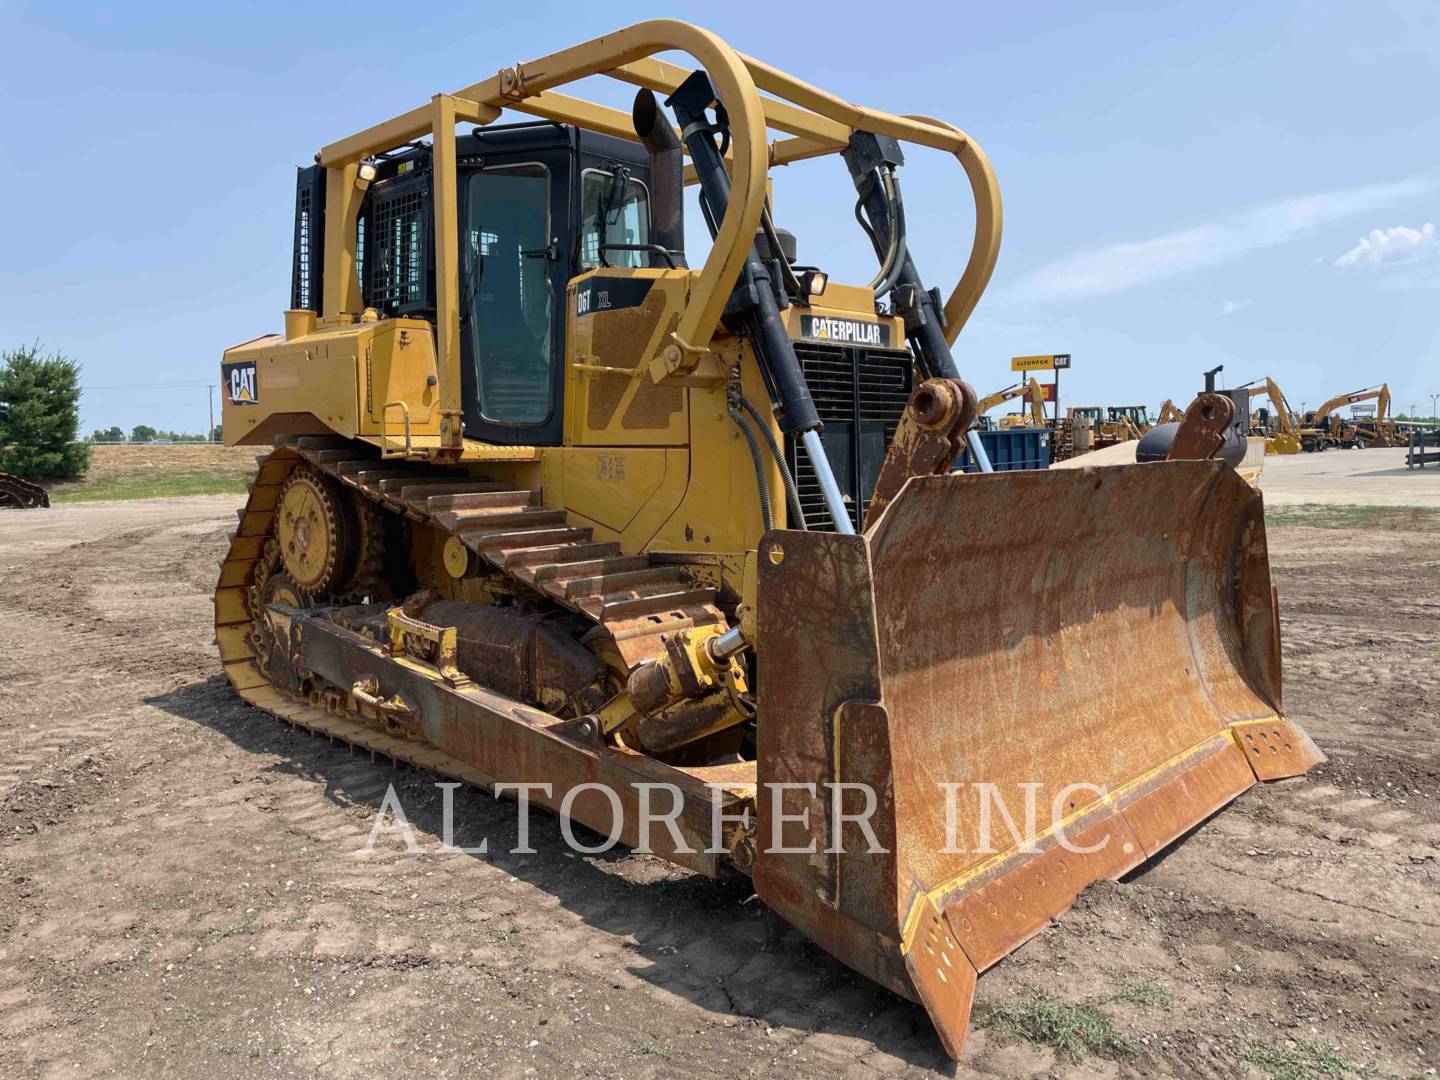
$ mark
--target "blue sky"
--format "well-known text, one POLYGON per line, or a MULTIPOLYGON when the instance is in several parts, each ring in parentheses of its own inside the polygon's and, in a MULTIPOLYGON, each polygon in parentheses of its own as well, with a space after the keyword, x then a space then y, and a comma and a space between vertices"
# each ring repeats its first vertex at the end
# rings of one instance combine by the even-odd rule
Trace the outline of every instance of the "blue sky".
MULTIPOLYGON (((1075 360, 1060 389, 1069 403, 1148 403, 1190 395, 1203 369, 1223 362, 1231 384, 1272 374, 1295 406, 1388 379, 1399 411, 1440 391, 1440 3, 1431 2, 1124 4, 695 5, 366 3, 0 3, 0 131, 6 151, 0 198, 6 210, 0 280, 0 346, 38 340, 84 363, 84 426, 204 428, 207 390, 226 346, 278 328, 288 295, 293 173, 321 144, 520 61, 657 14, 686 18, 839 95, 883 109, 943 116, 965 128, 992 156, 1004 194, 1006 221, 999 269, 957 351, 962 370, 982 394, 1009 384, 1010 355, 1068 350, 1075 360)), ((778 221, 798 235, 803 261, 822 263, 837 280, 869 280, 873 260, 849 216, 853 193, 841 164, 828 158, 775 171, 778 221)), ((929 282, 950 288, 969 250, 970 199, 954 160, 917 149, 904 172, 911 245, 929 282)), ((634 91, 596 79, 595 96, 622 105, 634 91)))

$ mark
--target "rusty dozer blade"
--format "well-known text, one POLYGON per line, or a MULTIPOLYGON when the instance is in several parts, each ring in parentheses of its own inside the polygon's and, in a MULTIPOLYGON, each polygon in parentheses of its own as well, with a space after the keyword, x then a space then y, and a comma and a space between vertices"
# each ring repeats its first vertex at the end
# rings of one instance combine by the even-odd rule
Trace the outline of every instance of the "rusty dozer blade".
POLYGON ((1069 906, 1088 882, 1117 877, 1154 854, 1259 780, 1297 775, 1324 758, 1306 735, 1282 716, 1278 622, 1269 572, 1261 497, 1221 461, 1171 461, 1093 469, 915 477, 863 536, 777 530, 760 545, 757 643, 759 674, 756 890, 770 906, 845 963, 924 1005, 953 1057, 962 1046, 976 977, 1069 906))

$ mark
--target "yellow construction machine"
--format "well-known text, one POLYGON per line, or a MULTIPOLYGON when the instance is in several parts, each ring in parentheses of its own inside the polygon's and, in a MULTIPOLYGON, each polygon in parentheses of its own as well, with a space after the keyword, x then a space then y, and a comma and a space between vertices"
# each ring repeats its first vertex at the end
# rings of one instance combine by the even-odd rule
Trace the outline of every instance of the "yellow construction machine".
POLYGON ((1107 409, 1109 421, 1124 430, 1126 438, 1138 438, 1154 426, 1148 415, 1146 407, 1142 405, 1126 405, 1124 406, 1111 406, 1107 409))
POLYGON ((980 399, 976 408, 977 419, 982 418, 992 409, 1006 402, 1023 397, 1030 415, 1019 414, 1017 422, 1011 422, 1011 417, 1001 418, 1000 427, 1028 426, 1043 428, 1047 426, 1047 419, 1044 412, 1045 392, 1038 380, 1032 376, 1027 382, 1017 383, 980 399))
POLYGON ((1072 426, 1087 425, 1091 432, 1089 449, 1101 449, 1119 443, 1138 439, 1150 426, 1143 406, 1103 407, 1105 406, 1067 406, 1067 419, 1072 426), (1146 425, 1143 430, 1135 421, 1137 415, 1146 425))
POLYGON ((544 807, 705 875, 749 874, 761 899, 840 960, 927 1009, 949 1053, 959 1056, 976 977, 1073 902, 1087 882, 1124 875, 1258 781, 1304 772, 1320 755, 1282 711, 1278 625, 1260 496, 1213 454, 1212 411, 1197 410, 1184 459, 1090 470, 952 474, 977 404, 950 351, 992 274, 1000 236, 1000 203, 992 168, 973 138, 945 121, 879 112, 841 100, 684 23, 660 19, 511 67, 324 147, 297 179, 292 295, 282 330, 228 349, 222 361, 225 439, 265 449, 216 586, 216 635, 225 674, 244 700, 290 724, 544 807), (800 254, 767 201, 768 170, 787 165, 848 175, 879 267, 870 283, 829 281, 822 249, 800 254), (968 179, 977 213, 967 268, 947 299, 924 283, 916 261, 947 238, 907 234, 900 181, 906 143, 951 154, 968 179), (630 114, 571 96, 568 85, 598 74, 640 87, 630 114), (712 244, 699 267, 686 258, 682 213, 685 183, 697 185, 712 244))
POLYGON ((1319 451, 1332 447, 1363 448, 1369 445, 1391 445, 1395 438, 1393 421, 1389 419, 1390 393, 1386 383, 1374 387, 1336 396, 1323 403, 1318 409, 1306 413, 1300 422, 1297 433, 1304 451, 1319 451), (1347 421, 1334 411, 1339 408, 1373 400, 1378 403, 1375 420, 1347 421))
POLYGON ((1172 399, 1167 399, 1159 408, 1157 416, 1156 425, 1183 421, 1183 412, 1175 406, 1172 399))
POLYGON ((1301 439, 1296 427, 1295 416, 1281 390, 1272 378, 1266 377, 1263 382, 1257 381, 1236 389, 1248 389, 1251 398, 1267 393, 1271 405, 1270 424, 1252 427, 1252 433, 1263 436, 1266 444, 1266 453, 1280 455, 1298 454, 1302 450, 1301 439))

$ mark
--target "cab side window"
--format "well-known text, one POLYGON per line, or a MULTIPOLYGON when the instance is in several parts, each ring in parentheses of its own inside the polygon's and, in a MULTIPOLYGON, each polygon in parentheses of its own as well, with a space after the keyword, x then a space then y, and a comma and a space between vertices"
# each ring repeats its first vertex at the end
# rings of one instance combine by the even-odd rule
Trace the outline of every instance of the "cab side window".
MULTIPOLYGON (((590 270, 602 265, 601 244, 642 245, 650 243, 650 217, 647 188, 639 180, 631 179, 618 206, 610 206, 604 223, 601 218, 614 181, 613 172, 599 169, 586 169, 583 174, 581 188, 581 219, 578 272, 590 270)), ((652 265, 649 252, 609 248, 604 253, 604 262, 619 268, 643 268, 652 265)))

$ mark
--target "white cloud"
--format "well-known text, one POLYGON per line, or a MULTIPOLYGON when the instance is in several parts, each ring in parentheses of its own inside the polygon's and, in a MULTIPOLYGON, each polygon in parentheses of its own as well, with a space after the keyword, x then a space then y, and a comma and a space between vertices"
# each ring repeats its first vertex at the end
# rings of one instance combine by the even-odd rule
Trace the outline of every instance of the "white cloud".
POLYGON ((1225 300, 1222 305, 1221 312, 1221 316, 1227 316, 1245 309, 1253 302, 1249 299, 1239 301, 1231 300, 1225 300))
POLYGON ((1333 264, 1340 269, 1359 265, 1377 267, 1383 264, 1416 262, 1436 250, 1436 225, 1428 222, 1418 229, 1402 226, 1385 229, 1372 229, 1352 248, 1337 258, 1333 264))
POLYGON ((1215 222, 1138 241, 1125 242, 1081 252, 1049 264, 1023 279, 1011 293, 1013 298, 1030 301, 1064 299, 1103 295, 1238 259, 1249 252, 1290 242, 1329 222, 1358 213, 1377 210, 1405 198, 1422 194, 1437 187, 1437 178, 1419 177, 1393 183, 1363 186, 1282 201, 1244 211, 1215 222))

